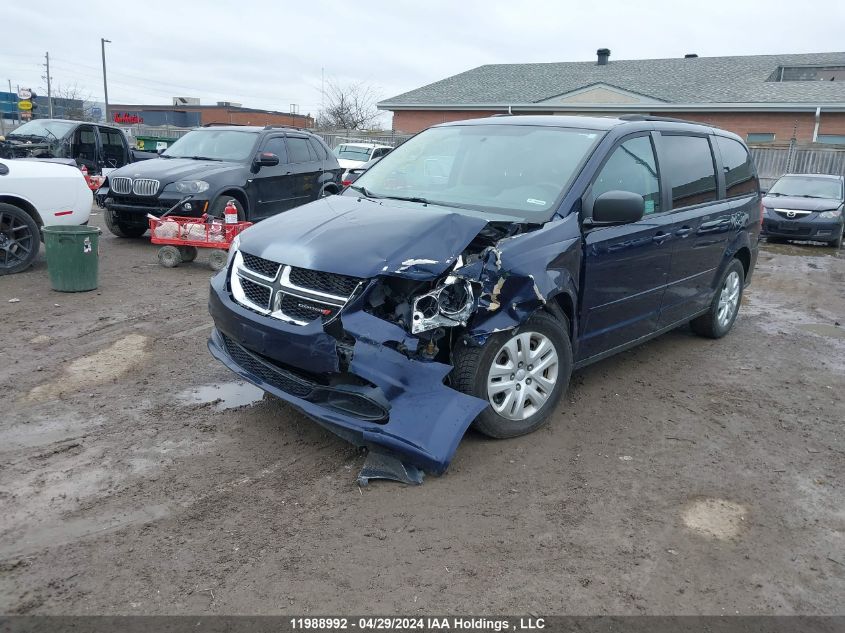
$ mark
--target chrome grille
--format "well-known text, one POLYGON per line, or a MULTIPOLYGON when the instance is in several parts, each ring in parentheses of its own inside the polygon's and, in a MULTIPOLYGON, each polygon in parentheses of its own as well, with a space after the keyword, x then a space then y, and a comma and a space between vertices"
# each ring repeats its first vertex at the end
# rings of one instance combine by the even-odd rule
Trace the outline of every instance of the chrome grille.
POLYGON ((132 179, 127 177, 114 177, 109 179, 110 183, 110 188, 113 193, 120 194, 130 194, 132 190, 132 179))
POLYGON ((157 194, 159 187, 159 181, 152 179, 135 179, 132 188, 133 193, 140 196, 151 196, 157 194))
POLYGON ((234 298, 238 303, 262 314, 301 326, 318 319, 328 322, 336 317, 365 280, 348 276, 296 268, 238 251, 235 256, 230 278, 230 286, 234 298))

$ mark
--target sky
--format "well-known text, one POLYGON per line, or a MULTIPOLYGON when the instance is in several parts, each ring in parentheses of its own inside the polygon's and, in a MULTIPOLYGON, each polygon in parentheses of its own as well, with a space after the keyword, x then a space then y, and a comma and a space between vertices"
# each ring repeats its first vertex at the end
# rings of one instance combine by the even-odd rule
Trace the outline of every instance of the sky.
MULTIPOLYGON (((66 89, 75 85, 82 97, 103 101, 100 38, 106 38, 109 101, 113 104, 170 104, 173 96, 199 97, 204 105, 229 100, 250 107, 287 111, 295 103, 301 113, 317 114, 323 102, 323 77, 338 84, 363 83, 384 99, 469 69, 491 63, 593 61, 597 48, 611 48, 611 60, 680 57, 687 53, 708 56, 842 51, 845 47, 845 3, 841 0, 780 0, 640 1, 598 0, 594 2, 469 0, 411 2, 374 0, 289 2, 285 1, 148 0, 125 3, 90 0, 80 3, 41 0, 32 3, 8 2, 0 11, 0 90, 19 85, 46 95, 44 53, 50 51, 52 84, 66 89)), ((390 116, 384 115, 381 124, 390 127, 390 116)))

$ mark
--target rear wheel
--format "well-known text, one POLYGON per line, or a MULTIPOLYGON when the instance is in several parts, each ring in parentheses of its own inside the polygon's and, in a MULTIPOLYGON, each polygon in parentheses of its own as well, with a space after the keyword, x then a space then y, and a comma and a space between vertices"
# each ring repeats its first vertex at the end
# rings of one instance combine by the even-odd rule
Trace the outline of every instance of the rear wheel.
POLYGON ((729 332, 734 323, 741 304, 744 282, 744 267, 737 259, 733 259, 723 274, 707 313, 691 321, 691 328, 697 334, 710 338, 720 338, 729 332))
POLYGON ((104 216, 107 227, 115 236, 123 238, 138 238, 144 235, 149 227, 145 225, 130 224, 114 219, 111 210, 106 209, 104 216))
POLYGON ((20 272, 31 266, 40 249, 40 238, 38 225, 30 215, 18 207, 4 203, 0 203, 0 275, 20 272))
POLYGON ((196 258, 198 254, 198 248, 194 246, 179 246, 178 249, 180 253, 182 262, 193 262, 196 258))
POLYGON ((486 435, 496 438, 514 437, 534 431, 546 422, 568 386, 572 365, 572 353, 566 325, 547 313, 539 312, 515 330, 493 334, 482 347, 459 346, 454 354, 453 384, 459 390, 487 401, 491 405, 477 417, 474 423, 475 428, 486 435))

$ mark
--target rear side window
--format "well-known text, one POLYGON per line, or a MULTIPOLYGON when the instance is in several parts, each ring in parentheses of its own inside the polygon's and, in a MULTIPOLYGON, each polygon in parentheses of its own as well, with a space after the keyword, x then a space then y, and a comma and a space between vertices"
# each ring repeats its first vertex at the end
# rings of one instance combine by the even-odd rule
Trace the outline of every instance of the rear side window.
POLYGON ((309 162, 312 160, 307 139, 299 137, 287 137, 287 144, 290 163, 304 163, 309 162))
POLYGON ((327 158, 327 153, 325 149, 320 142, 313 138, 312 137, 309 141, 317 156, 319 160, 323 160, 327 158))
POLYGON ((725 176, 726 194, 728 198, 755 193, 758 188, 758 182, 753 163, 749 154, 745 147, 736 140, 717 136, 716 141, 720 151, 725 176))
POLYGON ((663 135, 661 143, 664 151, 662 165, 670 187, 673 209, 714 201, 718 198, 714 165, 709 142, 705 137, 674 135, 663 135))
POLYGON ((659 182, 654 154, 649 136, 643 136, 627 140, 616 148, 599 173, 593 185, 593 195, 596 197, 609 191, 626 191, 643 195, 646 215, 661 212, 660 201, 659 182))

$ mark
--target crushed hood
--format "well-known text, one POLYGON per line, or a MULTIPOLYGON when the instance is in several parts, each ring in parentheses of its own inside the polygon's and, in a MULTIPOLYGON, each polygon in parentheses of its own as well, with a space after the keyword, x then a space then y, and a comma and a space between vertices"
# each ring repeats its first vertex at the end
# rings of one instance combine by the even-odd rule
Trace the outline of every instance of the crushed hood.
POLYGON ((843 202, 832 199, 809 198, 794 196, 776 196, 768 195, 763 198, 763 205, 768 208, 786 209, 812 211, 819 211, 833 210, 839 208, 843 202))
POLYGON ((169 159, 159 158, 155 158, 130 164, 111 172, 110 176, 118 176, 134 178, 147 178, 159 180, 162 184, 167 184, 181 180, 190 179, 201 179, 220 172, 243 168, 242 164, 233 162, 207 161, 173 158, 169 159))
POLYGON ((283 213, 260 223, 241 234, 241 249, 247 253, 293 266, 364 278, 385 274, 416 279, 429 279, 444 273, 487 223, 484 218, 454 211, 450 208, 381 199, 375 200, 346 195, 325 198, 283 213))

